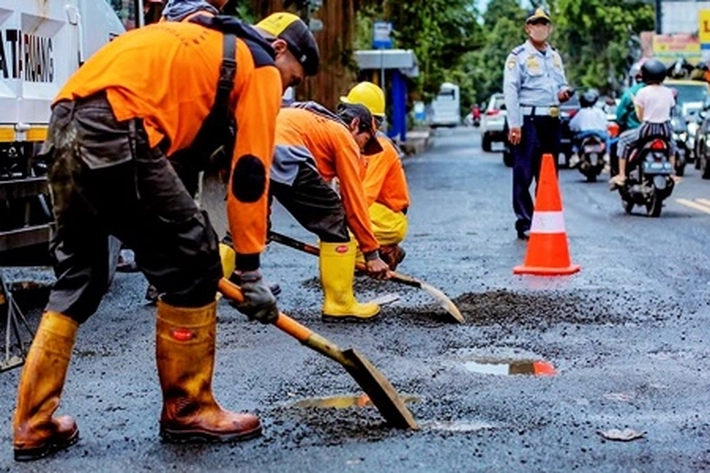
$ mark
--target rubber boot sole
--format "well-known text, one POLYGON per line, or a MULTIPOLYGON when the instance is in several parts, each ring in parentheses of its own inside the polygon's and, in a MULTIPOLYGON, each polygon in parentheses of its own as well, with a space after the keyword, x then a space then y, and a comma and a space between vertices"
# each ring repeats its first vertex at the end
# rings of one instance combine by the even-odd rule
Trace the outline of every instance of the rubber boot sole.
POLYGON ((379 311, 376 315, 366 318, 350 315, 333 316, 333 315, 322 314, 322 321, 328 323, 338 323, 342 322, 353 323, 369 323, 377 320, 381 317, 379 311))
POLYGON ((46 446, 30 449, 14 449, 14 460, 20 462, 34 461, 68 448, 77 443, 79 439, 79 430, 77 429, 72 437, 60 443, 53 443, 46 446))
POLYGON ((244 441, 256 438, 262 435, 263 431, 262 425, 253 430, 243 432, 227 434, 220 434, 199 430, 173 430, 165 428, 161 426, 160 431, 161 440, 165 443, 223 443, 244 441))

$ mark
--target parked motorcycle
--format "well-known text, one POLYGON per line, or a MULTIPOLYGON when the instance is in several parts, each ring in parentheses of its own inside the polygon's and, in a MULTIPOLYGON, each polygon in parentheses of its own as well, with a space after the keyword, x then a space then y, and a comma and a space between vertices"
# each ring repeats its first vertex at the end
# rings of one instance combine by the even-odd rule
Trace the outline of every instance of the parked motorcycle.
POLYGON ((629 171, 624 186, 619 189, 623 207, 627 213, 631 213, 635 205, 646 207, 646 214, 651 217, 660 217, 664 200, 671 195, 674 185, 674 181, 671 177, 673 169, 670 159, 670 144, 662 139, 656 138, 644 143, 641 147, 634 150, 627 164, 629 171))
POLYGON ((595 135, 591 135, 582 139, 580 146, 580 161, 578 167, 579 171, 585 176, 588 182, 596 182, 597 178, 601 173, 605 166, 604 153, 606 152, 604 140, 595 135))

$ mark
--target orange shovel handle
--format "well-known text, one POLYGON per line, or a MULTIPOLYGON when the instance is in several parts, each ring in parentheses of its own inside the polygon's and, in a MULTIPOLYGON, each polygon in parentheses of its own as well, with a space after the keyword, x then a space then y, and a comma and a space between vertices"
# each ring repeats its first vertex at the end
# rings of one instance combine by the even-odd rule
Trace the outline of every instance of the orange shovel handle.
MULTIPOLYGON (((279 316, 274 323, 275 326, 300 341, 305 343, 313 335, 312 331, 295 320, 279 311, 279 316)), ((229 299, 239 302, 244 302, 244 297, 240 287, 225 278, 221 278, 218 285, 219 291, 229 299)))

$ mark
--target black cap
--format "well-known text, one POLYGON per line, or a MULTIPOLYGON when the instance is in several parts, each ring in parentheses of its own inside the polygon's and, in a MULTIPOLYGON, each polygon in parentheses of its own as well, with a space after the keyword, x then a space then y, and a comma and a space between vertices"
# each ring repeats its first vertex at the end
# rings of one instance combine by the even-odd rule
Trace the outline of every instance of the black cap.
POLYGON ((369 110, 364 106, 360 104, 349 104, 341 103, 338 107, 338 116, 349 125, 354 118, 358 118, 360 123, 359 128, 359 132, 369 132, 370 138, 365 145, 363 151, 363 155, 374 155, 384 151, 377 137, 377 131, 373 117, 369 110))
POLYGON ((297 15, 287 12, 278 12, 270 15, 255 25, 259 29, 274 39, 283 39, 288 45, 289 49, 301 64, 306 75, 311 76, 316 75, 319 69, 319 49, 315 39, 312 33, 306 24, 297 15))
POLYGON ((526 18, 526 23, 529 23, 535 20, 542 19, 546 20, 551 23, 551 19, 548 13, 542 8, 539 7, 529 12, 526 18))

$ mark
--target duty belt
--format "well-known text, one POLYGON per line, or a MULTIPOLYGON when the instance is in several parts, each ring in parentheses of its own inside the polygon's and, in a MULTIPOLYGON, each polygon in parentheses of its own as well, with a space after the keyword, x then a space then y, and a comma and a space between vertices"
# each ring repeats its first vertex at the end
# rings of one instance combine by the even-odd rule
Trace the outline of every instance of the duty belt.
POLYGON ((527 116, 544 116, 556 118, 559 117, 560 110, 558 106, 521 106, 520 108, 522 115, 527 116))

